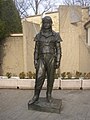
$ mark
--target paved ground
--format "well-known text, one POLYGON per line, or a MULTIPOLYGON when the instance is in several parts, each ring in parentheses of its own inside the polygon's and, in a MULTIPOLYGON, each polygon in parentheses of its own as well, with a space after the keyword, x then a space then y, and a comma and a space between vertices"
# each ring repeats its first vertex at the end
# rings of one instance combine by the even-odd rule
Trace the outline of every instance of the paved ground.
MULTIPOLYGON (((63 105, 62 104, 62 109, 60 114, 52 113, 39 112, 37 111, 28 110, 27 104, 30 98, 31 99, 33 95, 33 90, 20 90, 4 89, 0 89, 0 120, 90 120, 90 91, 88 90, 55 90, 53 92, 53 97, 55 98, 62 99, 63 105)), ((45 90, 42 90, 41 95, 41 96, 45 96, 45 90)))

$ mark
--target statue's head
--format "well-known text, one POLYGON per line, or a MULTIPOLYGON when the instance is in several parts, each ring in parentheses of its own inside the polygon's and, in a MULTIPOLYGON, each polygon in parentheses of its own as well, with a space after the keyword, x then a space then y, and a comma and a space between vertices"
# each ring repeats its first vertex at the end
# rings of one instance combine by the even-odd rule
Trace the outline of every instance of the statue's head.
POLYGON ((52 20, 50 16, 44 16, 46 17, 42 18, 42 29, 52 29, 52 20))

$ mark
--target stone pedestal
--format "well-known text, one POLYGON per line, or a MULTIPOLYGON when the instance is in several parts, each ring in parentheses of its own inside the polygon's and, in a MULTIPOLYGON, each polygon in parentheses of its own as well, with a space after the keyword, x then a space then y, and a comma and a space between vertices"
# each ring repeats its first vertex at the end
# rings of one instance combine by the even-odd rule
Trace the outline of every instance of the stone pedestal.
POLYGON ((60 99, 55 99, 53 98, 51 103, 47 102, 46 98, 39 98, 39 100, 33 104, 28 104, 28 110, 36 110, 42 112, 47 112, 56 113, 60 113, 62 102, 62 100, 60 99))

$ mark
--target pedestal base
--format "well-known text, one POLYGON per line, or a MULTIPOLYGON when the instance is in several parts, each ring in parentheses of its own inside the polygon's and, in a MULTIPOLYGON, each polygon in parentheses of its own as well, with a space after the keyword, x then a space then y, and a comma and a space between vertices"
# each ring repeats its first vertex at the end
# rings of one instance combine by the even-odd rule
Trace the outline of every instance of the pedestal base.
POLYGON ((51 103, 47 102, 46 98, 38 98, 40 99, 33 104, 28 104, 28 110, 36 110, 42 112, 47 112, 56 113, 60 113, 62 102, 62 100, 60 99, 55 99, 53 98, 51 103))

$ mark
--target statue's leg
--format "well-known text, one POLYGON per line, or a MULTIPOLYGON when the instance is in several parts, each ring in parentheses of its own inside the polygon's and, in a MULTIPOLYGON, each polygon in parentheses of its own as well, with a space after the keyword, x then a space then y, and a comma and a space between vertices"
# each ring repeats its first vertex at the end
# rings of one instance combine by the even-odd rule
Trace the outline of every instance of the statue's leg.
POLYGON ((46 97, 49 103, 50 101, 51 103, 51 96, 54 82, 54 78, 55 70, 55 61, 54 57, 51 57, 51 58, 48 63, 47 68, 48 66, 47 71, 47 88, 46 97))
POLYGON ((44 63, 42 59, 41 58, 38 62, 38 67, 36 71, 36 75, 35 88, 34 95, 31 101, 30 100, 30 104, 34 103, 39 99, 39 95, 43 85, 45 78, 45 72, 46 74, 45 69, 44 63))
POLYGON ((40 59, 39 62, 38 69, 36 71, 36 75, 35 88, 35 94, 40 94, 40 92, 42 88, 46 75, 45 67, 44 63, 42 59, 40 59), (37 91, 38 91, 38 92, 37 93, 37 91))

